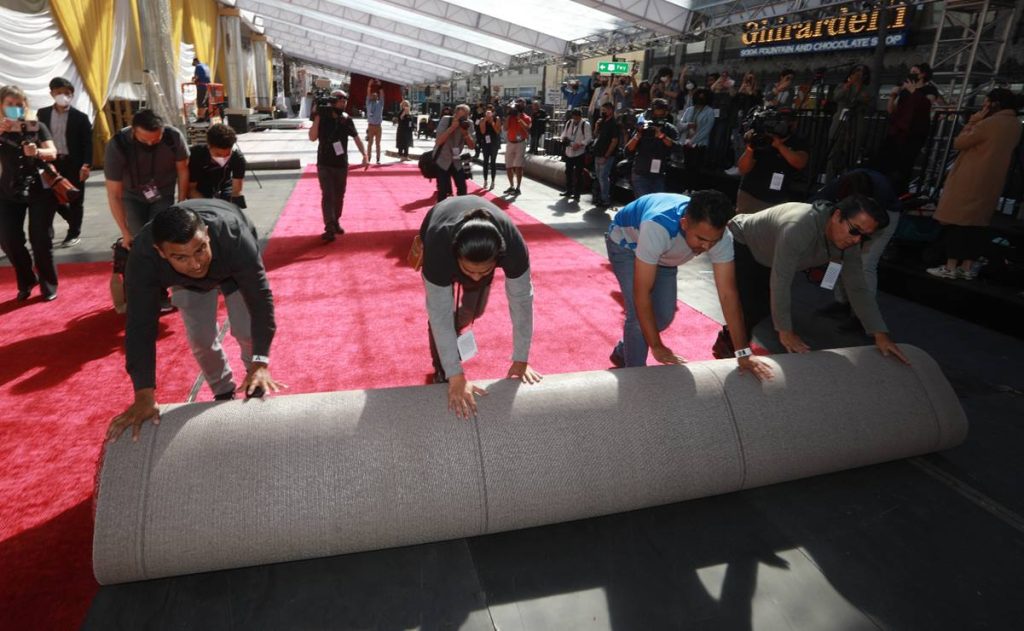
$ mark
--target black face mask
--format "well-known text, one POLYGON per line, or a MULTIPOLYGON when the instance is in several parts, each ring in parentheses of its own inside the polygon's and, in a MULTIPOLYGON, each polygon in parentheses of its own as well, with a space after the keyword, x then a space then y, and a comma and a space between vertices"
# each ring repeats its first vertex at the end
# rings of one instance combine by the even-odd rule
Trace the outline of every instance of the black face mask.
POLYGON ((908 77, 911 82, 915 82, 915 83, 920 80, 920 75, 919 75, 915 73, 912 73, 908 75, 908 77))

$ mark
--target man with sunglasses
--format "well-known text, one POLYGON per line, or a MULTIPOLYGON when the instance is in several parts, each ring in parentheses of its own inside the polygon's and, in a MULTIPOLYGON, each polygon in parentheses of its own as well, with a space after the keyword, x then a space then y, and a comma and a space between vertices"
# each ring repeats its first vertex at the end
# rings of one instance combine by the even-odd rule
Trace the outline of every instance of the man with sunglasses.
POLYGON ((318 141, 317 162, 318 179, 322 193, 321 206, 325 229, 320 238, 326 242, 333 242, 337 236, 345 233, 340 224, 347 182, 348 164, 348 137, 353 138, 359 151, 363 158, 362 165, 365 170, 369 165, 369 155, 363 145, 352 119, 345 110, 348 103, 348 94, 340 89, 332 92, 331 106, 317 108, 312 117, 312 124, 308 133, 309 141, 318 141))
MULTIPOLYGON (((866 284, 861 255, 861 244, 874 233, 888 227, 889 216, 874 200, 863 195, 850 195, 837 204, 824 201, 782 204, 754 214, 738 215, 731 220, 728 227, 733 236, 737 282, 748 338, 757 323, 770 313, 781 344, 790 352, 807 352, 811 348, 794 332, 791 311, 791 287, 795 272, 828 264, 828 269, 820 285, 830 291, 841 277, 854 312, 883 355, 896 357, 905 363, 909 362, 890 337, 874 296, 866 284)), ((716 356, 730 337, 723 331, 716 346, 716 356)))

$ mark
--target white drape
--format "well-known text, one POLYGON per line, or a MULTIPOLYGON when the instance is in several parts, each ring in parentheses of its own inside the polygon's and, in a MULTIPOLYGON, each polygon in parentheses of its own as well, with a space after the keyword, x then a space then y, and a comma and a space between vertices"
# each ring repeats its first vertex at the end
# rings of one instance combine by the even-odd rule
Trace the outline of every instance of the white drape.
POLYGON ((114 47, 112 54, 108 95, 108 99, 142 100, 146 97, 142 86, 142 62, 135 53, 138 49, 132 17, 130 0, 117 0, 115 7, 114 47))
MULTIPOLYGON (((22 13, 0 6, 0 85, 16 85, 27 93, 31 111, 52 104, 48 82, 55 77, 63 77, 69 80, 76 89, 72 105, 93 119, 95 110, 67 48, 64 44, 63 37, 50 12, 47 4, 39 13, 22 13)), ((105 61, 96 59, 99 64, 105 61)))

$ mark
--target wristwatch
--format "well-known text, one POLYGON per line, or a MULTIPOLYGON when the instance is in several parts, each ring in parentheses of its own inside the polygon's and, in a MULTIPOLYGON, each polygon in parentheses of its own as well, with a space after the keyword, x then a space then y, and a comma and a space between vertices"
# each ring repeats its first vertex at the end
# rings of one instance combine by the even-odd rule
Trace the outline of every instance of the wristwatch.
POLYGON ((748 357, 753 355, 751 348, 748 347, 741 349, 735 351, 734 356, 738 358, 748 357))

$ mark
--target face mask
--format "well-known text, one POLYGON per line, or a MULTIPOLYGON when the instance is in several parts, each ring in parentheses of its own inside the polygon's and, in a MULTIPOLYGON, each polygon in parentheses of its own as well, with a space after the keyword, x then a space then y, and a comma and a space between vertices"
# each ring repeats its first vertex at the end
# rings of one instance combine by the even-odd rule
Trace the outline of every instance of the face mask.
POLYGON ((229 160, 230 156, 226 157, 211 156, 214 162, 215 162, 219 165, 222 166, 226 165, 229 160))
POLYGON ((24 115, 24 108, 19 106, 7 106, 3 108, 5 117, 12 120, 16 120, 22 118, 24 115))
POLYGON ((60 94, 53 98, 56 104, 61 107, 65 107, 69 106, 72 100, 70 96, 64 94, 60 94))
POLYGON ((687 90, 693 90, 695 86, 692 82, 687 82, 685 86, 687 90))

